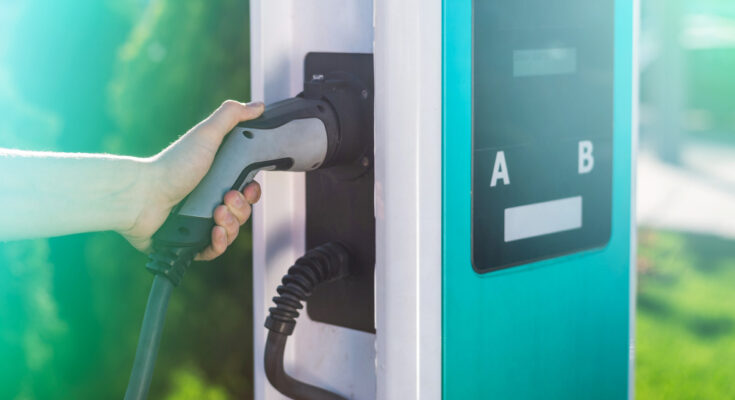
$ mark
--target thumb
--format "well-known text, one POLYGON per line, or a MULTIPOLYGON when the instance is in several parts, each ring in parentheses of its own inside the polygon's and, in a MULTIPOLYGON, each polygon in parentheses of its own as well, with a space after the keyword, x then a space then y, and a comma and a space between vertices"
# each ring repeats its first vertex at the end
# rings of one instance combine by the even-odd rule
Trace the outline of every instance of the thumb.
POLYGON ((232 100, 226 100, 222 105, 209 116, 202 124, 203 132, 213 140, 219 141, 237 125, 238 123, 256 118, 261 115, 264 110, 264 104, 260 102, 243 103, 232 100))

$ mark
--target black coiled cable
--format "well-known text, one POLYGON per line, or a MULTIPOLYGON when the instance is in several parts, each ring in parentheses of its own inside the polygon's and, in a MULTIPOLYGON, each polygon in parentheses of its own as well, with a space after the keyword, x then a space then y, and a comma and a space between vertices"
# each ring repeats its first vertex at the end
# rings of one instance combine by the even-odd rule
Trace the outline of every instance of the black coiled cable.
POLYGON ((338 243, 331 242, 312 249, 300 258, 296 262, 282 279, 282 285, 278 286, 277 291, 278 295, 272 299, 276 306, 269 309, 270 313, 265 322, 265 327, 269 329, 265 350, 264 360, 266 376, 275 389, 284 395, 297 400, 336 400, 345 398, 327 390, 310 385, 290 377, 284 370, 283 358, 287 337, 293 333, 299 312, 303 307, 302 302, 308 298, 316 286, 346 277, 349 273, 349 253, 345 247, 338 243))

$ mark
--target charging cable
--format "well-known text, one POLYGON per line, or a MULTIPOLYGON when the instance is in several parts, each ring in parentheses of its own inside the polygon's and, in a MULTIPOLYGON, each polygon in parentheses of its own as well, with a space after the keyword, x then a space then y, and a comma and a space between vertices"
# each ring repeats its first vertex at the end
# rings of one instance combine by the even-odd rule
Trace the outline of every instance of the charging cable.
POLYGON ((124 399, 129 400, 143 400, 147 398, 163 329, 167 309, 170 297, 174 287, 179 285, 193 258, 193 249, 180 248, 178 249, 169 249, 152 253, 146 268, 155 274, 148 301, 141 329, 133 367, 124 399))
POLYGON ((341 279, 349 275, 350 256, 346 248, 338 243, 330 242, 310 250, 300 258, 289 268, 287 273, 282 279, 282 285, 278 286, 277 291, 279 295, 273 298, 275 306, 269 309, 270 314, 265 321, 265 326, 269 331, 265 347, 264 362, 266 375, 272 386, 284 395, 297 400, 341 400, 346 398, 332 392, 300 381, 288 375, 284 368, 284 351, 288 337, 293 333, 299 312, 303 307, 302 303, 311 295, 314 288, 321 284, 341 279))

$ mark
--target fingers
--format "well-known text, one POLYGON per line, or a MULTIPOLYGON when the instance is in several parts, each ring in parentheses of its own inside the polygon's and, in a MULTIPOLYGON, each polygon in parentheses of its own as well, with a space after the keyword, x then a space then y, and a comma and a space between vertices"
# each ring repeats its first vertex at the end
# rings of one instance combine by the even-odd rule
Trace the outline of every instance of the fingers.
POLYGON ((262 102, 253 102, 245 104, 232 100, 227 100, 211 115, 205 120, 205 124, 213 129, 208 129, 211 134, 216 135, 221 138, 230 131, 240 122, 250 120, 256 118, 261 115, 264 110, 264 106, 262 102))
POLYGON ((246 222, 249 218, 252 210, 251 205, 258 201, 260 194, 260 186, 256 183, 250 183, 241 193, 237 191, 229 191, 224 197, 224 203, 216 208, 214 212, 214 221, 216 225, 212 231, 212 243, 195 258, 198 260, 210 260, 215 258, 222 254, 238 235, 240 226, 246 222))
POLYGON ((211 238, 211 244, 196 256, 194 260, 199 260, 204 261, 211 260, 217 257, 222 254, 225 250, 227 246, 227 239, 226 232, 224 228, 220 226, 215 226, 212 231, 211 238))
POLYGON ((247 202, 252 205, 256 203, 259 199, 261 194, 261 190, 259 185, 257 182, 253 182, 244 187, 243 194, 247 202))
POLYGON ((227 245, 231 244, 237 236, 239 232, 239 229, 241 224, 238 219, 229 209, 226 205, 220 205, 215 211, 215 223, 219 226, 224 227, 227 235, 227 245))
POLYGON ((244 224, 250 216, 251 212, 250 204, 242 193, 235 191, 229 191, 224 198, 224 205, 226 206, 227 210, 237 221, 240 225, 244 224))
POLYGON ((240 225, 234 216, 230 213, 226 205, 219 205, 214 212, 214 219, 215 225, 212 230, 210 245, 197 255, 195 259, 204 261, 211 260, 221 255, 237 236, 240 225))

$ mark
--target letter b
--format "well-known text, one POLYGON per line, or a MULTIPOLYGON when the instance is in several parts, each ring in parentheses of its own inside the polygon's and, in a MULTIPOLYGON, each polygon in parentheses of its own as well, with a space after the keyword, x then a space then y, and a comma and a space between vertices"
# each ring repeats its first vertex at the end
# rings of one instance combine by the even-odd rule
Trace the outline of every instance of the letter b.
POLYGON ((580 141, 578 145, 578 174, 585 174, 590 172, 594 169, 593 143, 590 141, 584 140, 586 141, 580 141))

